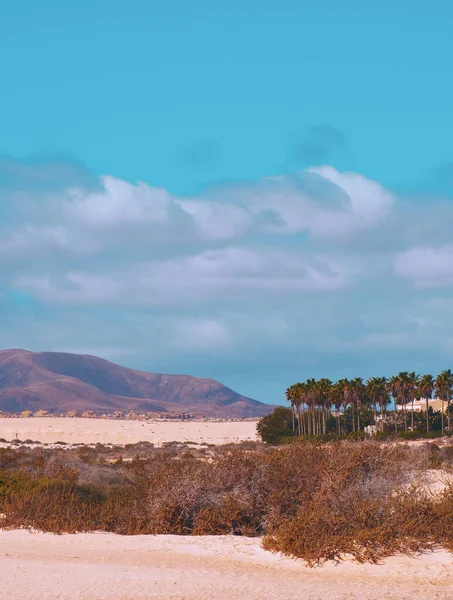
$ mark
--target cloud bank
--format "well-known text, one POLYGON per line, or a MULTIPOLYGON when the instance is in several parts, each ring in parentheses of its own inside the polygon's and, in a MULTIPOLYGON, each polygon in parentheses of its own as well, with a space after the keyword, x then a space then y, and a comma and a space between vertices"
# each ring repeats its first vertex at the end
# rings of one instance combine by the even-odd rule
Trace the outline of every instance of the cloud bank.
POLYGON ((143 182, 132 183, 110 176, 96 177, 82 164, 68 159, 20 161, 10 159, 0 162, 0 298, 2 346, 38 349, 85 351, 140 368, 184 372, 217 377, 247 393, 268 401, 281 401, 286 381, 313 376, 367 375, 406 368, 428 370, 452 361, 453 328, 450 324, 453 307, 453 247, 450 242, 453 207, 447 200, 412 201, 398 196, 359 173, 340 172, 330 166, 313 167, 300 172, 216 187, 197 197, 179 197, 143 182))

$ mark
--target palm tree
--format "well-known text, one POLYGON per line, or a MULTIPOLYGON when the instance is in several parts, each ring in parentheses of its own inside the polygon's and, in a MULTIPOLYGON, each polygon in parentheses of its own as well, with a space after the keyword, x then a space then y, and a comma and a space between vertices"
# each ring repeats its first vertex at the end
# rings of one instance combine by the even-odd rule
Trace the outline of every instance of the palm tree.
POLYGON ((299 435, 306 435, 305 417, 304 419, 307 393, 307 387, 306 383, 298 383, 297 386, 298 405, 299 425, 299 435))
POLYGON ((293 433, 295 433, 295 411, 296 403, 295 405, 296 400, 295 391, 295 385, 293 384, 287 388, 285 393, 286 399, 289 402, 291 406, 292 414, 292 425, 293 433))
POLYGON ((372 405, 373 410, 374 414, 374 420, 376 425, 377 421, 377 406, 379 406, 382 412, 386 410, 387 405, 390 401, 388 392, 386 391, 386 387, 387 381, 385 377, 373 377, 368 380, 366 384, 366 394, 372 405))
POLYGON ((326 434, 327 418, 327 414, 331 415, 330 414, 332 403, 331 393, 332 383, 329 379, 324 378, 317 381, 316 386, 316 394, 317 404, 321 411, 322 421, 322 430, 323 434, 326 434))
POLYGON ((406 402, 406 398, 407 394, 406 392, 407 380, 408 372, 400 372, 397 377, 397 390, 398 398, 401 403, 404 418, 405 430, 407 430, 407 421, 406 402))
POLYGON ((319 434, 321 431, 321 414, 323 409, 324 397, 323 399, 322 389, 318 380, 317 379, 313 385, 312 393, 314 398, 314 407, 315 429, 315 434, 319 434))
POLYGON ((377 406, 379 402, 379 398, 381 393, 380 384, 380 378, 374 377, 369 379, 366 383, 366 393, 371 403, 373 410, 375 424, 377 419, 377 406))
POLYGON ((380 391, 378 401, 379 406, 382 414, 386 412, 388 404, 390 403, 390 395, 387 390, 387 380, 384 376, 380 378, 377 378, 377 385, 380 391))
POLYGON ((452 398, 453 378, 453 374, 450 369, 446 371, 449 384, 449 392, 447 400, 447 428, 449 432, 450 430, 450 402, 452 398))
POLYGON ((353 433, 355 433, 355 424, 356 426, 355 417, 355 405, 354 386, 353 381, 346 379, 342 380, 343 384, 344 394, 344 406, 346 411, 347 406, 350 406, 351 409, 353 433))
POLYGON ((425 398, 426 402, 426 424, 427 432, 429 432, 429 400, 432 396, 434 388, 434 380, 431 374, 425 374, 419 378, 417 386, 417 394, 420 398, 425 398))
POLYGON ((398 396, 399 392, 399 380, 398 376, 391 376, 387 381, 386 387, 387 391, 392 397, 394 401, 394 405, 395 427, 395 432, 399 431, 398 430, 397 423, 397 405, 399 398, 398 396))
POLYGON ((308 379, 305 384, 306 389, 305 396, 306 399, 305 402, 307 406, 307 428, 308 434, 315 434, 316 432, 315 414, 316 396, 315 385, 316 387, 316 380, 312 379, 308 379))
POLYGON ((435 387, 437 396, 442 400, 442 416, 441 414, 442 424, 441 426, 442 430, 442 436, 444 433, 444 402, 447 401, 447 422, 448 430, 450 427, 450 418, 449 409, 450 401, 452 397, 453 379, 453 374, 450 369, 442 371, 437 377, 435 381, 435 387))
POLYGON ((358 431, 360 432, 361 428, 360 425, 360 411, 369 406, 369 400, 367 396, 365 383, 364 385, 363 379, 358 377, 353 380, 354 382, 356 402, 358 411, 357 412, 357 419, 358 431))
POLYGON ((366 389, 362 379, 357 377, 348 383, 348 391, 351 397, 353 409, 353 429, 355 432, 355 417, 354 413, 356 413, 357 421, 357 431, 360 431, 360 412, 366 404, 367 398, 366 393, 366 389))
POLYGON ((337 431, 338 435, 341 435, 340 418, 340 409, 344 403, 344 387, 343 380, 341 380, 332 385, 331 392, 331 400, 335 408, 335 414, 337 421, 337 431))
MULTIPOLYGON (((397 391, 398 397, 403 406, 404 415, 405 423, 405 430, 407 430, 407 404, 411 399, 413 407, 413 402, 417 378, 414 372, 411 373, 407 372, 399 372, 397 379, 397 391)), ((412 430, 413 428, 413 411, 412 413, 412 430)))
POLYGON ((412 405, 411 422, 411 426, 412 432, 414 429, 414 401, 417 394, 417 387, 419 380, 419 376, 414 373, 416 372, 412 372, 408 374, 409 383, 408 388, 408 392, 410 395, 412 405))

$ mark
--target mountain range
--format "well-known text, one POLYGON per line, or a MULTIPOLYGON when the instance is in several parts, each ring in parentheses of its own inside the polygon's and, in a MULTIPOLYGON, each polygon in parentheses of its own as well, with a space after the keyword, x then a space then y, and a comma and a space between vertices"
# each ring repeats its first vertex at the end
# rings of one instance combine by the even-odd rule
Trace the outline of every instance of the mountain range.
POLYGON ((50 412, 63 413, 73 409, 78 412, 90 410, 97 414, 110 413, 119 410, 126 412, 133 410, 139 412, 191 412, 198 416, 217 417, 258 417, 269 413, 275 407, 241 395, 215 380, 184 375, 172 375, 143 372, 123 367, 93 356, 58 352, 45 352, 35 353, 18 349, 0 350, 0 410, 4 412, 18 412, 28 409, 34 411, 43 409, 50 412))

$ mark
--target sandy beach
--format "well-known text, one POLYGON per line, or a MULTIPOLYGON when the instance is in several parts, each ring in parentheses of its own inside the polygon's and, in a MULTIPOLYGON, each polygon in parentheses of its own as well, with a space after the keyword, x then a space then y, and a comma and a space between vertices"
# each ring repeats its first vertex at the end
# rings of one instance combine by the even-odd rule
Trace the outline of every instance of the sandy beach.
POLYGON ((0 595, 1 600, 46 600, 50 598, 62 600, 260 600, 266 598, 288 598, 310 600, 412 600, 451 599, 453 595, 453 557, 442 551, 426 554, 418 558, 392 557, 380 565, 361 565, 354 563, 328 564, 320 568, 308 569, 300 562, 268 553, 261 549, 259 539, 218 536, 205 537, 147 536, 129 537, 97 533, 60 536, 22 531, 0 531, 0 557, 2 561, 2 580, 0 595))
POLYGON ((110 443, 122 445, 146 441, 159 445, 165 442, 177 441, 182 442, 190 441, 200 443, 222 444, 256 439, 256 421, 231 421, 215 422, 193 421, 150 421, 116 420, 69 418, 31 418, 0 418, 0 438, 11 441, 17 438, 23 441, 28 439, 45 443, 53 443, 60 441, 72 444, 79 443, 90 444, 99 442, 105 444, 110 443))

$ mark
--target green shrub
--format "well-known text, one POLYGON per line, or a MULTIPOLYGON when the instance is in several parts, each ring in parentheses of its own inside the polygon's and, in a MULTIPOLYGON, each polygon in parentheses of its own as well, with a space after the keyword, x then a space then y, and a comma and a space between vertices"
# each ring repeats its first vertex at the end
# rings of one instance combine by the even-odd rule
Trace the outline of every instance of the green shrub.
POLYGON ((402 439, 409 440, 414 440, 418 439, 424 435, 420 432, 416 431, 403 431, 398 433, 398 437, 402 439))
POLYGON ((428 431, 430 432, 425 432, 423 436, 426 439, 436 439, 442 437, 442 435, 441 431, 428 431))
POLYGON ((291 409, 281 407, 277 407, 272 413, 260 419, 257 425, 257 432, 261 438, 262 441, 271 444, 280 444, 282 439, 294 435, 292 427, 292 413, 291 409))

